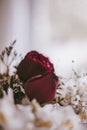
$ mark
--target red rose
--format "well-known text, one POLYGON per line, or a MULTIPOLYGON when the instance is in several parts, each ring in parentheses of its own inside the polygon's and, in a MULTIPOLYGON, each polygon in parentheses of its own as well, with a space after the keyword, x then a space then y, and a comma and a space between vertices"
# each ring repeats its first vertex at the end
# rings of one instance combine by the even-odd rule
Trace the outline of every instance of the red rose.
POLYGON ((36 75, 42 74, 48 71, 50 72, 54 72, 54 68, 52 63, 50 62, 48 58, 39 53, 35 51, 32 51, 28 53, 19 65, 17 71, 18 74, 20 79, 25 82, 27 80, 32 77, 36 75))
POLYGON ((42 75, 38 75, 34 77, 33 77, 26 82, 24 86, 25 92, 29 98, 30 100, 34 99, 38 99, 36 100, 40 103, 47 103, 53 100, 55 96, 57 87, 58 87, 58 79, 56 75, 53 73, 49 72, 47 73, 46 73, 42 75))
POLYGON ((38 102, 42 103, 46 103, 52 101, 54 99, 57 87, 58 87, 58 78, 54 73, 54 69, 53 65, 49 60, 48 58, 39 53, 35 51, 30 51, 32 52, 29 52, 21 62, 18 67, 17 71, 20 79, 25 82, 24 86, 25 92, 29 98, 31 100, 35 98, 38 102))

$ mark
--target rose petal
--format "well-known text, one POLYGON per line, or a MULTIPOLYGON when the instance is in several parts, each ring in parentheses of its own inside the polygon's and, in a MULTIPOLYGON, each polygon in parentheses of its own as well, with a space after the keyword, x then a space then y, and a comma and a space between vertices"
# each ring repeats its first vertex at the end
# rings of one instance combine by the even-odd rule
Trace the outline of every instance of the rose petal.
POLYGON ((47 103, 51 101, 55 98, 56 90, 58 86, 58 77, 53 73, 47 72, 49 73, 46 73, 41 76, 41 75, 34 77, 33 78, 28 80, 25 84, 24 86, 25 92, 29 98, 31 100, 35 98, 40 103, 47 103))
POLYGON ((35 51, 30 51, 32 52, 29 52, 21 62, 19 65, 17 69, 17 72, 19 76, 19 78, 25 82, 25 81, 33 76, 40 74, 42 74, 46 72, 47 71, 54 72, 54 68, 52 63, 50 62, 48 58, 39 53, 35 51))

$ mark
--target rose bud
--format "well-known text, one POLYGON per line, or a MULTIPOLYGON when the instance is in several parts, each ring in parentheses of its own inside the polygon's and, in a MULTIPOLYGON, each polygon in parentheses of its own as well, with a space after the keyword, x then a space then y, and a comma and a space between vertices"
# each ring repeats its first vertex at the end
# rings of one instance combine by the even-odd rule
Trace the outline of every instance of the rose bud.
POLYGON ((58 78, 54 73, 50 72, 47 72, 42 75, 38 75, 33 77, 28 80, 27 81, 24 86, 24 89, 26 94, 30 100, 31 101, 33 99, 37 99, 38 102, 41 103, 41 104, 50 102, 55 98, 56 90, 58 86, 58 78))
POLYGON ((54 72, 54 68, 53 65, 49 60, 49 59, 36 51, 33 51, 29 52, 21 62, 18 67, 17 69, 17 73, 18 73, 20 79, 25 82, 30 78, 36 75, 42 74, 48 71, 50 72, 54 72))

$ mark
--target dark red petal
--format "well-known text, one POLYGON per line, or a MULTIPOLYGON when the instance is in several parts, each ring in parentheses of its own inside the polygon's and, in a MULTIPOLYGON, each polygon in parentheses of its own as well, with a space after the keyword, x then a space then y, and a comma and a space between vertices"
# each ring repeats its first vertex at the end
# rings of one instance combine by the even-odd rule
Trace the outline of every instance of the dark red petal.
POLYGON ((35 98, 40 103, 47 103, 53 100, 55 96, 57 87, 58 87, 58 79, 54 80, 56 79, 52 76, 55 74, 51 73, 47 73, 41 76, 38 76, 34 78, 33 77, 30 81, 30 79, 26 82, 24 86, 25 92, 29 98, 31 100, 35 98))
POLYGON ((49 60, 49 59, 36 51, 32 51, 30 52, 25 56, 30 59, 30 58, 36 62, 42 65, 45 69, 50 71, 53 72, 54 72, 54 68, 53 65, 49 60))
POLYGON ((35 51, 30 51, 32 52, 29 52, 21 62, 18 67, 17 69, 17 73, 18 73, 20 79, 25 82, 25 81, 33 76, 37 75, 42 74, 48 71, 53 72, 54 72, 54 68, 52 63, 50 62, 48 58, 39 53, 35 51))
POLYGON ((18 73, 20 79, 25 82, 26 80, 36 75, 44 73, 46 71, 44 67, 39 64, 31 59, 29 61, 27 58, 23 60, 22 61, 19 65, 17 69, 17 73, 18 73))

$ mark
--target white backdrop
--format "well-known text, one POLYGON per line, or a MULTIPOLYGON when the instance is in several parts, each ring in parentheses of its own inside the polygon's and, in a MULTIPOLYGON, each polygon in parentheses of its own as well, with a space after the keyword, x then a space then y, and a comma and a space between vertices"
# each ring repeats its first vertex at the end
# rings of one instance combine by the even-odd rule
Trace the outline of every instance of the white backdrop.
POLYGON ((87 8, 87 1, 85 0, 65 0, 67 1, 61 0, 33 0, 33 6, 32 11, 33 9, 32 22, 32 38, 33 48, 42 52, 48 56, 50 57, 50 58, 53 62, 55 66, 56 72, 58 75, 62 75, 66 77, 66 76, 70 76, 72 72, 72 68, 74 68, 77 72, 80 71, 87 71, 87 60, 86 62, 87 56, 87 14, 86 16, 87 8), (75 62, 72 66, 72 60, 76 61, 75 62))
POLYGON ((24 55, 29 51, 34 49, 39 51, 49 57, 50 59, 54 64, 56 72, 59 75, 68 76, 71 74, 72 70, 72 66, 78 71, 83 71, 87 70, 87 61, 86 63, 87 55, 87 14, 86 16, 87 8, 87 1, 85 0, 65 0, 67 1, 61 0, 1 0, 0 3, 0 51, 10 42, 16 39, 17 41, 16 46, 16 50, 24 55), (73 60, 75 61, 74 65, 72 65, 72 61, 73 60))

